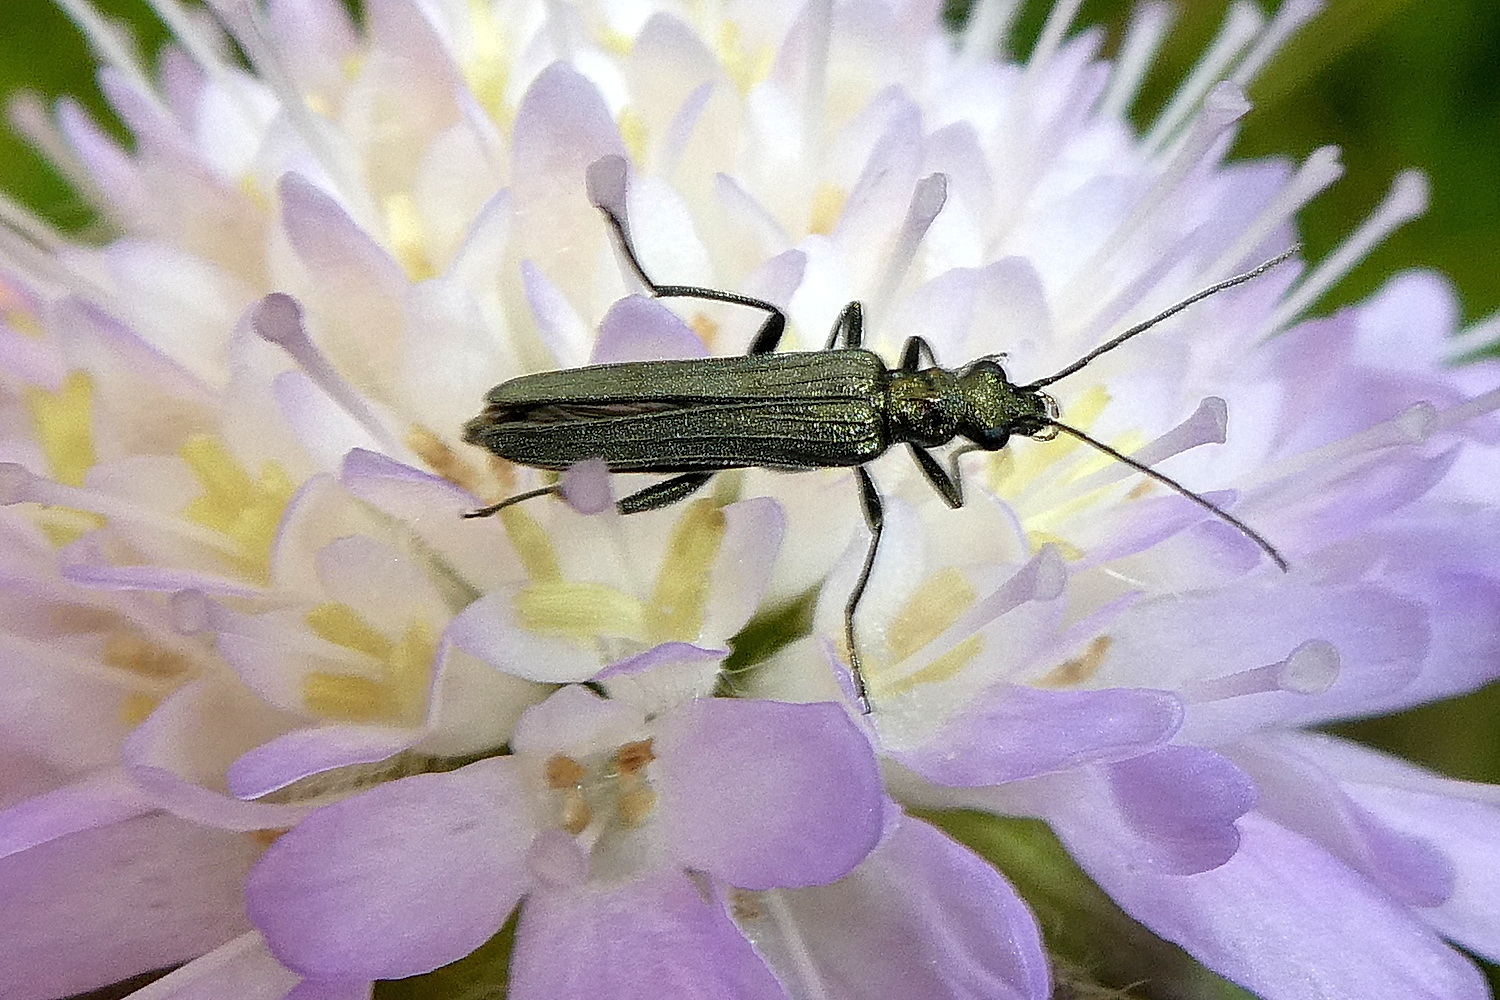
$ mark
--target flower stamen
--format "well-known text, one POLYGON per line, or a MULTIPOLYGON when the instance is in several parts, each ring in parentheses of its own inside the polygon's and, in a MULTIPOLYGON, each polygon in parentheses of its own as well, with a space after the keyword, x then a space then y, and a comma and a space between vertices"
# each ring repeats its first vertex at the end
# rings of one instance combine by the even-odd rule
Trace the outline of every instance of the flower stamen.
POLYGON ((1340 669, 1340 657, 1336 647, 1325 640, 1313 639, 1299 644, 1284 660, 1217 678, 1197 682, 1182 689, 1183 697, 1192 702, 1208 702, 1274 691, 1282 691, 1306 695, 1316 695, 1327 691, 1337 679, 1340 669))

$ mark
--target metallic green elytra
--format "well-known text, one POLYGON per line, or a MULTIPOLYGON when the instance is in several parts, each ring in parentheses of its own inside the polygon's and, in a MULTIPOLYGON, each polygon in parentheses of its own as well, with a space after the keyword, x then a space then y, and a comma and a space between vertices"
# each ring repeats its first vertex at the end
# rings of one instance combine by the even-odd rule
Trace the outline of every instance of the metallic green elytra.
MULTIPOLYGON (((615 234, 628 266, 652 295, 726 302, 761 310, 767 315, 745 356, 606 364, 520 376, 490 390, 483 413, 466 424, 463 439, 515 463, 557 471, 587 459, 601 459, 612 472, 676 474, 620 499, 616 508, 624 514, 653 510, 685 499, 721 470, 749 467, 793 469, 853 467, 871 539, 860 575, 846 605, 844 620, 854 691, 863 712, 871 711, 855 638, 854 615, 867 584, 883 528, 882 501, 864 465, 904 442, 925 477, 952 508, 964 504, 958 457, 971 450, 1000 450, 1014 434, 1045 441, 1062 432, 1081 440, 1185 496, 1243 533, 1284 570, 1287 564, 1274 547, 1248 525, 1168 477, 1059 421, 1057 404, 1042 389, 1203 297, 1256 277, 1296 253, 1295 246, 1259 267, 1210 287, 1120 335, 1052 376, 1024 385, 1013 384, 995 356, 981 358, 958 370, 939 367, 925 339, 909 337, 897 369, 863 347, 862 306, 852 301, 841 311, 823 351, 774 354, 787 322, 782 309, 769 302, 721 290, 654 284, 641 267, 622 220, 609 207, 599 205, 615 234), (944 468, 929 450, 963 438, 944 468)), ((523 493, 464 515, 482 518, 518 502, 559 491, 555 485, 523 493)))

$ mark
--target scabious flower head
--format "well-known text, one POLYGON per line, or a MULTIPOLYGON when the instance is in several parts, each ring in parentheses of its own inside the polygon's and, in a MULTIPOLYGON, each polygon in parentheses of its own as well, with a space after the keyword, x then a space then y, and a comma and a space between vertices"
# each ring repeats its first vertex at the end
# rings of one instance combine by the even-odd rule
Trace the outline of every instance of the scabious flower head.
POLYGON ((113 235, 85 244, 0 204, 0 573, 0 925, 0 978, 19 1000, 59 997, 180 964, 145 995, 365 998, 393 977, 536 997, 1046 998, 1062 929, 1039 923, 1006 876, 1030 885, 1024 854, 995 847, 1039 819, 1130 918, 1266 1000, 1485 997, 1481 975, 1452 945, 1500 961, 1495 895, 1500 792, 1444 779, 1310 728, 1472 690, 1500 673, 1500 521, 1495 512, 1495 365, 1445 366, 1494 331, 1457 336, 1452 290, 1432 273, 1401 274, 1365 304, 1310 319, 1320 293, 1426 199, 1413 174, 1323 263, 1288 262, 1195 304, 1048 386, 1068 426, 1185 484, 1267 541, 1069 434, 953 458, 965 506, 951 511, 902 448, 873 463, 885 527, 855 624, 874 712, 855 709, 843 615, 869 546, 850 472, 730 470, 685 503, 624 517, 597 462, 568 469, 557 492, 476 522, 460 515, 551 481, 462 442, 490 386, 534 370, 743 353, 764 317, 730 303, 643 295, 596 207, 615 213, 655 282, 735 290, 786 310, 785 348, 815 350, 847 301, 864 302, 864 344, 894 364, 915 335, 951 368, 989 357, 1022 387, 1064 370, 1114 335, 1292 246, 1294 213, 1342 172, 1333 149, 1302 162, 1225 162, 1248 83, 1317 4, 1288 0, 1271 19, 1238 5, 1198 69, 1143 135, 1124 116, 1171 18, 1165 5, 1143 5, 1113 63, 1061 2, 1024 64, 997 58, 1014 5, 980 2, 961 37, 944 32, 932 2, 559 4, 514 0, 369 0, 358 26, 335 0, 214 0, 211 19, 170 0, 153 4, 176 36, 153 76, 84 0, 66 3, 103 58, 100 86, 135 140, 126 150, 73 103, 16 102, 14 118, 96 204, 113 235))

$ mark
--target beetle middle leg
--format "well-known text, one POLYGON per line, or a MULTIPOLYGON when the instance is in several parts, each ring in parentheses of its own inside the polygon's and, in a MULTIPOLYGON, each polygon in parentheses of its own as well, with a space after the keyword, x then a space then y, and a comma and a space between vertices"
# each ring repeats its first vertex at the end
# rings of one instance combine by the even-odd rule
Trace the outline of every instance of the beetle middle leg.
POLYGON ((956 509, 962 507, 964 502, 961 478, 958 465, 958 456, 971 449, 964 448, 955 452, 952 458, 951 470, 944 470, 930 452, 919 446, 909 444, 909 451, 926 479, 950 507, 956 509))
POLYGON ((923 337, 914 335, 908 338, 904 346, 900 367, 900 371, 907 373, 915 373, 920 369, 924 353, 930 367, 938 367, 937 361, 931 347, 923 337))
POLYGON ((781 308, 770 302, 732 292, 695 286, 658 285, 645 272, 622 221, 614 212, 604 206, 598 205, 615 235, 618 244, 631 271, 653 296, 658 298, 673 297, 695 298, 746 306, 768 313, 746 352, 750 355, 769 353, 776 349, 785 330, 786 317, 781 308))
POLYGON ((861 571, 846 603, 844 621, 846 642, 848 647, 852 679, 857 703, 862 713, 870 715, 871 705, 859 655, 854 623, 854 615, 866 589, 874 564, 884 526, 882 500, 865 466, 856 466, 855 470, 859 485, 862 508, 871 533, 871 539, 861 571))

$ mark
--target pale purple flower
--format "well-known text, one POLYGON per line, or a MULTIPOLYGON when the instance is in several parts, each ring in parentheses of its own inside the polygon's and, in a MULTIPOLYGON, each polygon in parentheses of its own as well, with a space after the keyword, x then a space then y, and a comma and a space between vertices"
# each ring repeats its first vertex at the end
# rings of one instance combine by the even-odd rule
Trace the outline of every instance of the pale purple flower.
POLYGON ((775 997, 785 994, 730 920, 721 895, 735 887, 760 891, 829 883, 848 873, 874 846, 881 830, 884 800, 873 756, 857 729, 839 707, 703 698, 651 717, 626 701, 602 699, 583 688, 569 685, 523 715, 511 738, 511 752, 449 772, 401 779, 317 811, 271 847, 248 883, 249 912, 282 962, 313 979, 354 981, 411 976, 460 959, 494 935, 524 896, 511 988, 515 997, 551 997, 591 992, 613 996, 679 995, 775 997))
POLYGON ((1239 4, 1199 69, 1142 136, 1123 117, 1170 19, 1164 5, 1143 6, 1113 64, 1098 59, 1099 32, 1069 33, 1077 3, 1058 4, 1026 65, 996 59, 1013 5, 983 2, 960 40, 942 33, 933 3, 566 4, 369 0, 361 28, 332 0, 214 0, 217 22, 158 1, 176 39, 152 78, 87 3, 66 2, 105 60, 100 85, 136 140, 129 152, 67 100, 52 115, 22 100, 15 117, 97 203, 116 238, 87 246, 6 203, 0 233, 0 674, 0 981, 40 1000, 186 962, 143 995, 358 1000, 378 981, 459 960, 520 911, 510 974, 515 995, 1043 999, 1053 986, 1036 920, 999 870, 899 806, 957 806, 1045 819, 1091 876, 1144 925, 1268 1000, 1484 997, 1480 976, 1445 940, 1499 959, 1496 790, 1439 778, 1309 728, 1471 690, 1497 674, 1496 365, 1443 366, 1495 337, 1493 323, 1457 336, 1452 290, 1435 274, 1404 274, 1363 305, 1306 320, 1321 292, 1426 200, 1413 174, 1331 258, 1305 271, 1295 262, 1197 305, 1054 387, 1069 422, 1180 479, 1265 533, 1292 564, 1284 576, 1238 531, 1073 441, 1025 442, 963 460, 967 507, 942 506, 899 449, 876 465, 889 527, 859 620, 876 709, 863 719, 849 702, 840 615, 866 545, 848 473, 732 472, 679 508, 621 519, 598 467, 570 470, 561 494, 477 524, 458 515, 542 480, 460 444, 485 389, 526 370, 742 351, 758 320, 733 307, 642 298, 621 270, 584 178, 593 163, 628 164, 618 196, 644 264, 659 281, 736 289, 786 306, 789 348, 816 348, 845 301, 865 301, 868 344, 893 361, 905 336, 923 335, 950 366, 999 352, 1018 383, 1057 371, 1122 328, 1291 245, 1294 213, 1342 172, 1333 149, 1298 164, 1223 162, 1249 83, 1317 3, 1288 0, 1270 20, 1239 4), (763 612, 817 587, 814 634, 723 677, 730 640, 763 612))

